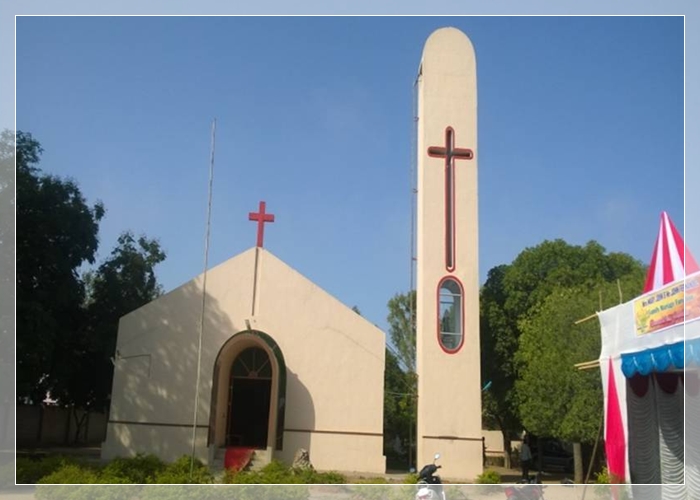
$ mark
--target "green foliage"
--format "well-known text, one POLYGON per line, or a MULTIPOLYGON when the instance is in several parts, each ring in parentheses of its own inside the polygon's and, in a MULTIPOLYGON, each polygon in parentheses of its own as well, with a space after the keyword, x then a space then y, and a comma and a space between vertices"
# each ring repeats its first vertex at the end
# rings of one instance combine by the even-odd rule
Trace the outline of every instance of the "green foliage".
POLYGON ((500 429, 507 437, 524 427, 536 434, 572 441, 590 442, 594 440, 599 422, 601 401, 599 373, 594 371, 580 372, 572 367, 576 363, 598 358, 600 349, 600 334, 594 321, 574 327, 574 322, 600 309, 600 291, 604 309, 620 302, 617 284, 619 278, 624 300, 630 300, 642 290, 646 267, 628 255, 619 253, 606 253, 603 247, 592 241, 583 246, 570 245, 562 240, 554 240, 523 250, 512 263, 491 269, 480 294, 480 317, 482 360, 482 381, 491 381, 491 387, 482 396, 484 422, 500 429))
POLYGON ((343 484, 347 482, 346 477, 340 473, 335 471, 325 472, 317 473, 315 479, 314 484, 343 484))
POLYGON ((155 472, 152 483, 161 484, 209 484, 213 482, 213 477, 206 466, 198 459, 194 459, 194 467, 191 475, 191 457, 186 455, 181 457, 173 463, 169 464, 164 468, 155 472))
POLYGON ((417 379, 415 373, 407 373, 401 370, 397 357, 387 348, 385 356, 384 391, 384 452, 389 461, 402 465, 408 465, 408 450, 410 442, 409 433, 415 436, 416 390, 417 379), (396 451, 394 445, 397 439, 401 443, 403 454, 396 451))
POLYGON ((164 471, 167 466, 162 460, 154 455, 144 455, 140 454, 131 458, 114 458, 101 472, 101 478, 103 482, 115 484, 129 483, 134 484, 145 484, 155 482, 157 474, 164 471))
POLYGON ((353 481, 353 484, 389 484, 386 478, 380 477, 372 477, 370 478, 360 478, 353 481))
POLYGON ((476 480, 477 484, 501 484, 501 478, 500 474, 496 471, 492 470, 485 470, 482 474, 478 475, 476 480))
POLYGON ((106 410, 112 386, 113 366, 110 358, 115 355, 119 318, 156 298, 162 292, 155 276, 154 267, 166 258, 158 243, 143 236, 137 239, 128 231, 120 236, 110 256, 95 271, 85 275, 87 295, 84 311, 86 323, 74 352, 74 357, 81 357, 81 363, 67 365, 53 392, 63 403, 106 410))
POLYGON ((18 457, 16 461, 16 476, 17 484, 35 484, 42 478, 49 475, 66 465, 78 465, 77 461, 71 457, 61 456, 48 456, 40 458, 18 457))
POLYGON ((416 337, 415 328, 416 294, 414 291, 408 293, 395 295, 388 303, 389 313, 387 319, 389 326, 389 333, 392 344, 396 347, 399 357, 398 361, 403 371, 410 373, 415 373, 416 369, 415 361, 416 357, 416 337))
MULTIPOLYGON (((591 321, 575 325, 577 320, 600 308, 600 291, 604 297, 603 308, 619 302, 617 284, 603 284, 598 289, 566 288, 558 289, 544 300, 530 317, 521 322, 523 333, 520 339, 520 348, 516 357, 521 366, 521 378, 517 384, 521 415, 525 426, 535 434, 554 437, 568 441, 590 443, 595 440, 602 412, 602 391, 599 370, 577 370, 573 365, 579 362, 597 358, 601 349, 599 328, 597 322, 591 321)), ((623 290, 636 286, 635 281, 627 278, 621 281, 623 290)))
POLYGON ((611 477, 609 473, 608 467, 604 467, 602 471, 597 473, 595 473, 595 483, 598 484, 611 484, 611 477))
POLYGON ((499 429, 508 436, 522 428, 518 415, 518 409, 514 386, 517 375, 513 354, 517 350, 519 333, 517 326, 517 317, 506 313, 505 304, 508 294, 505 287, 504 278, 510 266, 501 265, 490 270, 480 293, 480 332, 481 354, 481 379, 484 384, 490 381, 491 385, 487 391, 482 392, 482 409, 485 425, 489 428, 499 429))
POLYGON ((402 482, 404 484, 417 484, 419 477, 417 473, 410 473, 405 476, 405 477, 402 482))
MULTIPOLYGON (((17 333, 17 399, 24 403, 35 404, 43 400, 48 390, 61 406, 71 406, 77 425, 74 439, 78 441, 86 410, 106 411, 111 390, 113 367, 109 357, 114 355, 119 317, 157 297, 162 292, 156 281, 154 267, 165 258, 158 243, 143 236, 137 239, 128 232, 123 233, 110 257, 95 270, 82 277, 78 273, 87 264, 93 264, 98 246, 98 228, 106 210, 101 203, 88 204, 76 181, 42 173, 38 166, 42 152, 41 144, 29 134, 19 131, 16 136, 16 186, 17 196, 16 221, 23 230, 17 233, 16 247, 17 333)), ((11 134, 3 132, 0 148, 3 172, 9 157, 11 134)), ((0 182, 0 196, 7 197, 9 184, 0 182)))
POLYGON ((75 464, 66 464, 61 466, 56 470, 38 480, 36 484, 94 484, 99 483, 99 476, 98 472, 91 468, 75 464))
POLYGON ((53 388, 59 367, 70 363, 63 362, 73 347, 73 336, 82 326, 81 309, 85 295, 83 283, 78 276, 78 270, 84 263, 93 263, 98 244, 98 224, 105 212, 101 202, 89 207, 76 182, 41 173, 37 167, 42 151, 41 146, 31 135, 19 131, 16 138, 17 153, 16 186, 17 195, 16 222, 23 229, 16 234, 17 374, 17 396, 21 401, 37 403, 45 397, 46 391, 53 388))
POLYGON ((508 313, 521 317, 541 302, 557 288, 582 287, 588 289, 594 289, 602 283, 613 282, 618 278, 632 274, 638 276, 641 282, 637 294, 641 291, 645 269, 641 263, 628 255, 620 253, 606 254, 604 248, 595 241, 590 241, 584 246, 571 245, 560 239, 552 241, 546 241, 535 247, 528 248, 519 254, 504 276, 504 284, 508 295, 505 302, 505 308, 508 313))
POLYGON ((410 465, 410 457, 414 453, 412 449, 410 435, 416 436, 416 408, 417 378, 415 370, 416 343, 415 324, 415 315, 416 295, 415 291, 408 293, 395 295, 388 303, 389 314, 387 318, 391 342, 397 351, 386 350, 384 413, 384 451, 389 462, 398 466, 410 465), (400 443, 400 451, 395 450, 396 440, 400 443))
POLYGON ((312 469, 305 469, 301 470, 288 467, 281 462, 274 460, 259 471, 237 471, 227 470, 224 477, 224 482, 228 484, 342 484, 347 482, 345 476, 336 472, 317 472, 312 469))

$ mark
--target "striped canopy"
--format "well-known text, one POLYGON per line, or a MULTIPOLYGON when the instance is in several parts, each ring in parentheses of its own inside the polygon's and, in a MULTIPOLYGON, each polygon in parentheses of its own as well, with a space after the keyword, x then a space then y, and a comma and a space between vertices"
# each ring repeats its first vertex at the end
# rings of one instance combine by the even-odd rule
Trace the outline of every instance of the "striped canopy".
POLYGON ((653 252, 647 276, 643 294, 660 288, 667 284, 681 279, 699 270, 698 265, 690 252, 686 247, 682 238, 665 210, 661 215, 661 221, 659 231, 653 252))

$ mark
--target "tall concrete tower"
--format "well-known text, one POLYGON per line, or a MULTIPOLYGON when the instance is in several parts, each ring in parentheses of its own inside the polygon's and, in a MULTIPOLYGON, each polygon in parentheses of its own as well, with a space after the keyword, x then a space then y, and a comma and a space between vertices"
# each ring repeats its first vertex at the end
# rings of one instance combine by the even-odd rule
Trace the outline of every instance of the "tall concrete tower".
POLYGON ((482 472, 482 438, 479 323, 477 162, 477 103, 475 54, 472 44, 465 34, 455 28, 444 28, 433 32, 425 44, 418 79, 418 123, 417 316, 417 362, 418 384, 417 458, 419 466, 431 462, 434 454, 440 451, 443 477, 470 480, 482 472))

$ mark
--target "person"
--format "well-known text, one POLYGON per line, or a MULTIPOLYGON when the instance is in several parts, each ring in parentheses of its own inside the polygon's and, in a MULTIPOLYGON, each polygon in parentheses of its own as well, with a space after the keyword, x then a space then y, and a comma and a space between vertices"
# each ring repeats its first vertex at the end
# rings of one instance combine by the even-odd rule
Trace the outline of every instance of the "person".
POLYGON ((522 471, 522 479, 529 480, 529 472, 531 465, 532 459, 532 455, 531 450, 529 444, 529 436, 525 435, 521 446, 520 453, 520 460, 522 471))

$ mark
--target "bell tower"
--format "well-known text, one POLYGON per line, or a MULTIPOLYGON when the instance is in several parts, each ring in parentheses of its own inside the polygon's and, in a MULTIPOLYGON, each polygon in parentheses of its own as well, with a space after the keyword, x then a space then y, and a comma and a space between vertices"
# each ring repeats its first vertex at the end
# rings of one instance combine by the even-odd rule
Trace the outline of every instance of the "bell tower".
POLYGON ((454 28, 443 28, 432 33, 424 47, 418 78, 418 108, 417 301, 416 320, 418 391, 417 451, 418 466, 432 462, 435 452, 441 453, 442 474, 447 478, 472 479, 482 472, 482 434, 479 325, 478 220, 477 171, 478 166, 476 64, 473 46, 465 34, 454 28))

